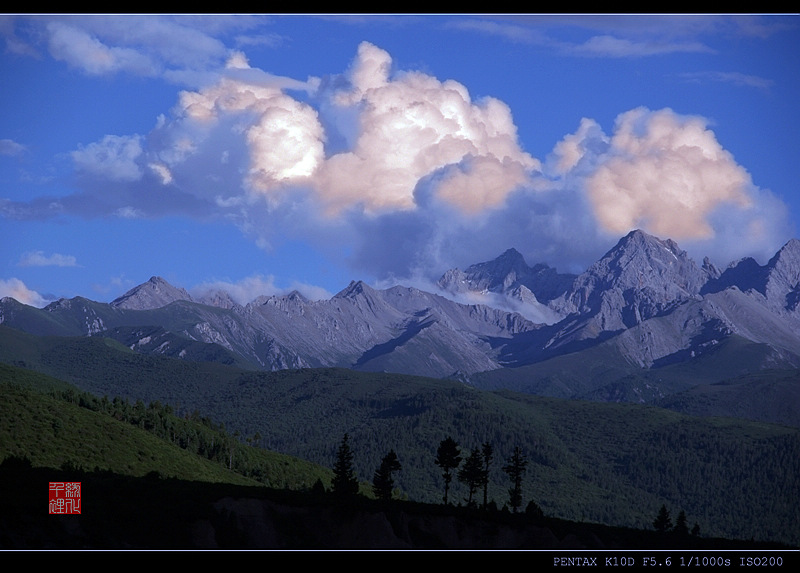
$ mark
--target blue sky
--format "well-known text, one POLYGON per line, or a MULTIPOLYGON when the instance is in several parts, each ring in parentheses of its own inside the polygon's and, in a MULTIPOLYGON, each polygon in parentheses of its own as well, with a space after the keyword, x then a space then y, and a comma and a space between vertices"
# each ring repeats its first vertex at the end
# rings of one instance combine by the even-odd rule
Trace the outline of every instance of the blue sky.
POLYGON ((749 255, 763 263, 797 232, 800 171, 796 141, 800 128, 800 19, 793 15, 631 16, 519 15, 355 16, 120 16, 0 15, 0 293, 39 307, 58 297, 82 296, 107 302, 156 274, 193 292, 223 286, 241 301, 296 289, 313 298, 326 298, 358 278, 382 287, 395 282, 425 286, 448 269, 491 259, 513 246, 531 263, 545 262, 564 272, 582 271, 634 227, 677 242, 699 262, 707 255, 719 266, 749 255))

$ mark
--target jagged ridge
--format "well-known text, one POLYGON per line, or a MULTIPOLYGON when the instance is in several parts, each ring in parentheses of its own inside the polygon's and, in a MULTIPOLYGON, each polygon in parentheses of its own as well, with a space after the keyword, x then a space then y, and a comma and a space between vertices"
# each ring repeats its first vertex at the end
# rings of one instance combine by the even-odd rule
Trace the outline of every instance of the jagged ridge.
POLYGON ((263 296, 241 306, 221 291, 200 299, 156 276, 106 305, 80 298, 58 301, 39 311, 5 299, 0 306, 0 322, 39 334, 111 334, 135 350, 178 356, 190 348, 179 339, 217 345, 226 352, 210 352, 207 356, 235 356, 257 368, 275 369, 332 366, 468 379, 473 373, 529 365, 603 345, 631 367, 648 368, 694 360, 734 335, 772 349, 773 366, 800 366, 800 241, 790 240, 764 267, 747 258, 721 272, 706 260, 700 267, 676 243, 633 230, 581 275, 561 274, 547 265, 528 266, 520 252, 511 248, 494 260, 446 272, 439 281, 441 295, 401 286, 378 290, 356 280, 327 301, 311 301, 296 292, 283 296, 263 296), (135 339, 132 327, 160 327, 159 344, 135 339))

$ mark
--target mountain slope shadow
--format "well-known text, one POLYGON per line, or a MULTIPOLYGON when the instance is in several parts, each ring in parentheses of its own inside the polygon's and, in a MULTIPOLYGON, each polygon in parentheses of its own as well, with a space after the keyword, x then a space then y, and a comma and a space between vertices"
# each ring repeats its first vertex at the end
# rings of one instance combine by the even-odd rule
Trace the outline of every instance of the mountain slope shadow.
POLYGON ((374 346, 362 354, 352 367, 355 369, 361 368, 371 361, 381 356, 389 354, 397 348, 402 346, 412 339, 425 329, 431 326, 437 322, 435 318, 428 318, 427 320, 410 323, 400 335, 384 343, 378 344, 374 346))

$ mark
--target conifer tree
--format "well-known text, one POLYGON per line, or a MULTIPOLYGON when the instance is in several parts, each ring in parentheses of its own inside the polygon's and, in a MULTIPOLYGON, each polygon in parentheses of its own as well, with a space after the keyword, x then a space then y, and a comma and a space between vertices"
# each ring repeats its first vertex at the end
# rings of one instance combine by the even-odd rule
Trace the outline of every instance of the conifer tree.
POLYGON ((435 462, 442 470, 442 474, 445 484, 445 488, 443 500, 445 505, 448 504, 448 497, 450 484, 452 480, 452 473, 460 464, 462 459, 460 455, 460 449, 456 442, 450 437, 447 438, 441 442, 437 450, 437 454, 435 462))
POLYGON ((677 518, 674 530, 675 533, 681 536, 688 536, 689 532, 686 514, 685 515, 685 511, 682 510, 677 518))
POLYGON ((483 509, 487 509, 488 505, 488 496, 489 472, 491 463, 493 459, 493 450, 492 446, 489 442, 485 442, 482 446, 483 466, 482 484, 483 488, 483 509))
POLYGON ((377 498, 383 500, 390 500, 394 486, 393 472, 402 470, 401 465, 394 450, 391 450, 383 459, 379 467, 376 471, 373 478, 373 491, 377 498))
POLYGON ((473 505, 473 496, 475 492, 482 483, 484 474, 483 467, 483 461, 480 449, 474 448, 466 460, 464 466, 458 471, 458 479, 467 485, 468 489, 468 497, 467 502, 469 506, 473 505))
POLYGON ((359 485, 353 467, 353 454, 349 444, 349 434, 345 433, 342 441, 338 449, 336 461, 333 469, 334 473, 334 477, 332 481, 332 491, 336 494, 343 496, 351 496, 357 494, 359 485))
POLYGON ((508 490, 510 498, 509 504, 515 514, 522 505, 522 478, 526 470, 527 462, 519 446, 516 446, 512 455, 507 464, 502 468, 512 481, 512 487, 508 490))
POLYGON ((662 506, 656 518, 653 523, 655 529, 660 532, 665 533, 672 529, 672 523, 669 512, 666 505, 662 505, 662 506))

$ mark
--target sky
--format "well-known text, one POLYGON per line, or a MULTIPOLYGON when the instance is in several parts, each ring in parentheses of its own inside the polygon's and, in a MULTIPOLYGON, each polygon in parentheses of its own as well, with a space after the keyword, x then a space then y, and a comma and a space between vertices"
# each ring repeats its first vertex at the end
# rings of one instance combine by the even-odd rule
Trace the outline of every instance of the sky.
POLYGON ((797 141, 800 130, 800 18, 795 15, 336 15, 0 15, 0 294, 40 307, 57 298, 79 296, 107 302, 156 275, 195 294, 222 287, 240 302, 296 289, 311 299, 326 299, 357 279, 382 288, 394 284, 429 286, 448 269, 490 260, 513 246, 530 264, 545 263, 562 272, 582 272, 633 228, 674 240, 700 264, 705 256, 721 268, 745 256, 763 263, 798 232, 800 164, 797 141))

